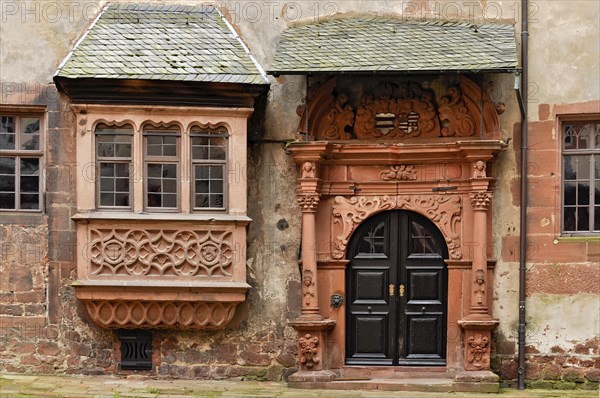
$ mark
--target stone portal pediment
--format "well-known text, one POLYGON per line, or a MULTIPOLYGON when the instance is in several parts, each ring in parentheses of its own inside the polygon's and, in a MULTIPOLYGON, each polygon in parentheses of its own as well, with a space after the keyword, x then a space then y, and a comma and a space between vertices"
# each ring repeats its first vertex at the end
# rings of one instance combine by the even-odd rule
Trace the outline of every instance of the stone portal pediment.
MULTIPOLYGON (((433 90, 425 88, 417 82, 409 82, 404 84, 386 83, 382 93, 365 92, 353 103, 350 99, 350 95, 337 87, 337 78, 332 78, 322 84, 310 95, 308 110, 308 130, 314 140, 367 140, 375 138, 384 140, 427 139, 448 137, 498 138, 499 128, 498 115, 503 112, 503 104, 493 104, 488 90, 483 88, 465 76, 460 76, 458 83, 450 84, 445 88, 445 94, 437 98, 433 90)), ((306 107, 299 110, 302 116, 298 131, 303 133, 306 129, 306 107)))

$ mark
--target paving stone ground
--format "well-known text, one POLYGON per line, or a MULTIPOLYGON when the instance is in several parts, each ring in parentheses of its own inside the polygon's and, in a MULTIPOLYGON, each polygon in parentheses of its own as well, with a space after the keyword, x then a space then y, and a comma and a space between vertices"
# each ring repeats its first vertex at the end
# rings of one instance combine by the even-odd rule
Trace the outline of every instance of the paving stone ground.
POLYGON ((411 398, 441 398, 445 397, 458 398, 534 398, 596 398, 600 396, 599 391, 569 390, 538 390, 528 389, 520 391, 505 387, 497 394, 461 393, 400 392, 374 391, 301 390, 288 388, 285 383, 275 382, 234 381, 186 380, 163 380, 134 377, 121 378, 114 376, 56 376, 0 374, 0 397, 21 398, 39 397, 114 398, 143 398, 166 397, 176 398, 191 397, 229 397, 234 398, 257 397, 308 398, 390 398, 394 397, 411 398))

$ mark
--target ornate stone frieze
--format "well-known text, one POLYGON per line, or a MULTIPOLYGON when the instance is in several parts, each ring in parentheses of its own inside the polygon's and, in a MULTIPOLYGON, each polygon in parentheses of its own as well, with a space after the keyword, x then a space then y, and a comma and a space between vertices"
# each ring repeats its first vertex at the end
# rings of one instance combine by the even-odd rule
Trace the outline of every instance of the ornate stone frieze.
MULTIPOLYGON (((451 137, 467 137, 498 133, 499 129, 498 115, 504 111, 504 104, 494 104, 491 100, 489 89, 484 89, 478 84, 464 76, 460 76, 459 80, 448 87, 445 95, 437 100, 439 107, 435 106, 434 92, 424 88, 416 82, 387 82, 384 89, 366 93, 358 98, 344 92, 344 87, 337 87, 335 79, 330 79, 315 90, 311 90, 311 95, 308 130, 312 138, 319 140, 336 140, 381 138, 386 139, 451 137)), ((298 132, 306 132, 306 107, 300 109, 302 117, 298 132)))
POLYGON ((320 360, 318 357, 318 352, 319 338, 310 334, 307 334, 299 338, 300 358, 300 363, 308 369, 312 369, 320 360))
POLYGON ((409 181, 417 179, 417 171, 414 165, 393 165, 387 170, 381 172, 380 176, 383 181, 409 181))
POLYGON ((297 195, 297 200, 299 204, 303 211, 315 211, 319 202, 320 196, 317 192, 302 192, 297 195))
POLYGON ((470 198, 472 206, 473 206, 474 210, 487 210, 492 198, 492 192, 478 192, 470 194, 470 198))
POLYGON ((463 254, 460 241, 461 199, 459 195, 416 195, 386 196, 356 196, 349 198, 338 196, 334 198, 332 236, 334 241, 332 255, 335 260, 344 258, 351 234, 360 223, 375 213, 387 210, 403 209, 415 211, 425 216, 435 223, 442 233, 448 246, 450 258, 454 260, 461 259, 463 254))
POLYGON ((90 230, 89 252, 90 268, 91 274, 99 276, 112 275, 147 276, 151 275, 166 276, 203 276, 207 277, 222 276, 231 276, 234 253, 231 231, 213 230, 206 231, 194 230, 162 229, 124 229, 98 228, 90 230))
POLYGON ((231 320, 239 302, 216 302, 196 301, 192 302, 170 301, 132 301, 110 300, 84 300, 87 311, 93 321, 103 328, 137 328, 170 329, 178 328, 183 329, 195 329, 210 330, 223 329, 231 320))

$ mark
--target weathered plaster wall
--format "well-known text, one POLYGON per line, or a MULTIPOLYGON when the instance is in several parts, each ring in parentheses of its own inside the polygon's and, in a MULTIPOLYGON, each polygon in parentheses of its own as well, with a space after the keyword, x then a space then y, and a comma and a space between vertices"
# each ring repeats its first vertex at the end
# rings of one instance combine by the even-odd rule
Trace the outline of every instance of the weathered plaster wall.
MULTIPOLYGON (((74 213, 73 138, 70 114, 50 83, 54 71, 94 18, 104 1, 45 1, 0 1, 0 73, 2 103, 45 103, 49 109, 47 165, 47 220, 37 221, 38 226, 12 225, 2 227, 3 243, 13 245, 36 236, 39 260, 30 265, 33 286, 27 291, 8 290, 20 269, 5 272, 13 260, 12 254, 2 254, 0 365, 8 371, 61 371, 81 373, 111 372, 116 368, 113 353, 114 335, 87 323, 69 285, 75 278, 73 226, 69 218, 74 213), (26 321, 14 306, 19 292, 41 296, 37 321, 26 321)), ((598 271, 598 252, 593 243, 554 243, 557 225, 557 164, 549 161, 558 147, 554 125, 557 104, 588 103, 582 108, 599 109, 588 102, 600 99, 600 77, 590 71, 598 71, 599 3, 595 1, 546 1, 531 1, 530 42, 530 105, 532 129, 539 134, 529 141, 541 152, 532 154, 532 177, 554 178, 549 186, 546 179, 532 180, 531 190, 541 197, 551 197, 551 204, 531 203, 532 240, 536 257, 531 257, 528 297, 529 378, 598 380, 598 284, 587 284, 598 271), (565 322, 566 310, 575 308, 571 321, 565 322), (535 362, 550 356, 552 367, 535 362), (573 369, 583 369, 583 375, 572 376, 573 369)), ((303 102, 305 79, 298 77, 273 78, 266 111, 250 134, 248 180, 249 216, 254 219, 248 230, 248 280, 252 287, 248 299, 230 330, 210 333, 158 333, 160 374, 185 377, 251 377, 277 379, 295 366, 295 332, 285 324, 299 311, 299 274, 297 261, 300 238, 300 216, 295 200, 295 170, 281 143, 264 141, 292 140, 298 121, 295 108, 303 102)), ((410 18, 519 19, 520 1, 425 1, 341 1, 252 2, 230 0, 218 2, 262 66, 268 70, 280 33, 289 23, 341 13, 401 14, 410 18)), ((506 103, 508 109, 500 118, 505 137, 512 139, 509 150, 502 154, 494 170, 498 186, 494 198, 494 257, 497 261, 493 313, 501 321, 496 333, 495 366, 505 379, 516 378, 515 367, 518 282, 518 175, 519 165, 518 112, 511 75, 488 76, 496 83, 493 100, 506 103)), ((18 305, 25 312, 28 301, 18 305)), ((28 281, 28 272, 21 276, 28 281)))
MULTIPOLYGON (((560 238, 561 168, 560 150, 561 133, 556 117, 567 114, 600 114, 600 74, 593 72, 599 69, 600 33, 599 27, 600 5, 597 1, 583 1, 568 2, 530 1, 529 40, 529 163, 528 250, 527 280, 526 379, 546 381, 534 384, 543 387, 563 387, 584 386, 583 381, 598 382, 600 367, 598 344, 600 337, 600 260, 598 255, 600 242, 597 238, 589 240, 560 238)), ((520 124, 515 123, 511 151, 505 154, 507 167, 494 172, 502 174, 495 197, 495 250, 498 261, 496 268, 494 315, 501 319, 496 334, 496 368, 504 379, 517 378, 515 359, 518 317, 519 190, 520 124)))

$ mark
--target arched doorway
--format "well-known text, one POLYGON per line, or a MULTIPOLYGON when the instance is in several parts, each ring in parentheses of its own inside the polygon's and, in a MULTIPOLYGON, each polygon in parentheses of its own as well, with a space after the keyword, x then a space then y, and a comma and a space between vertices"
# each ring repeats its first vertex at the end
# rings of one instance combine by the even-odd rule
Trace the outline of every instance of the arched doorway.
POLYGON ((436 226, 424 216, 408 211, 399 210, 379 213, 366 220, 353 234, 348 246, 347 256, 350 262, 346 270, 346 365, 422 365, 433 366, 446 364, 448 273, 444 259, 448 259, 448 250, 442 235, 436 226))

